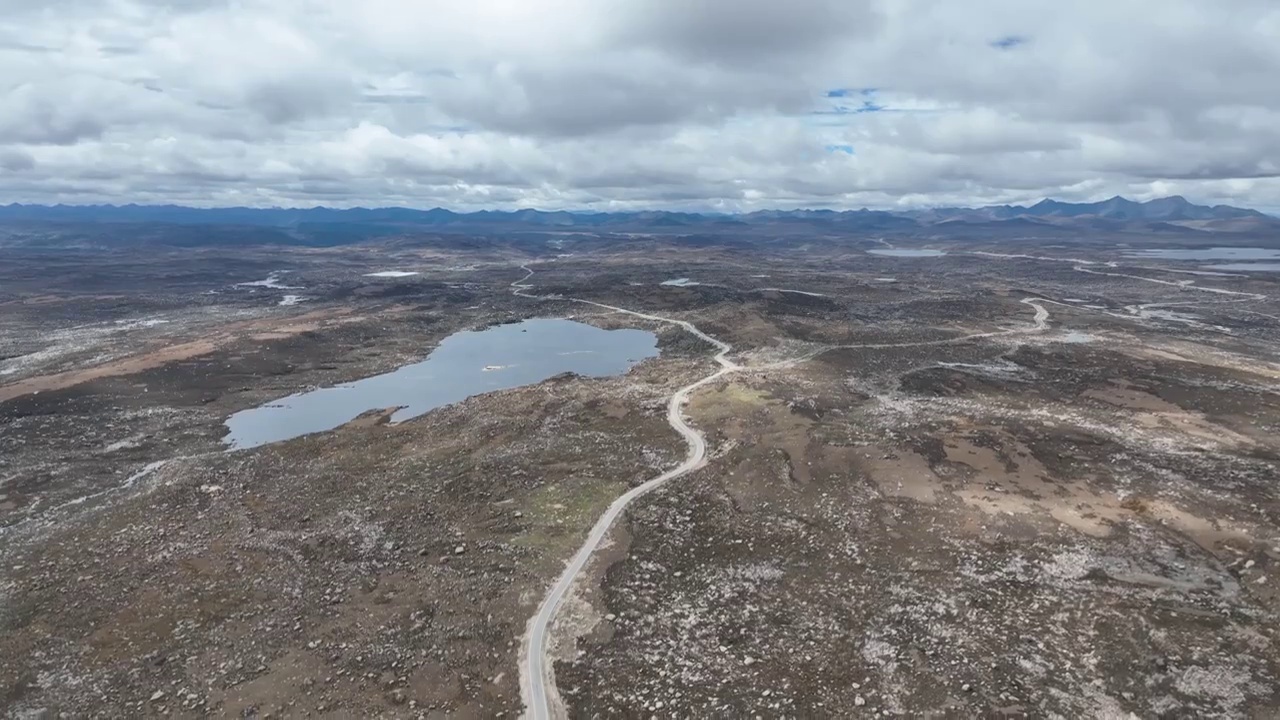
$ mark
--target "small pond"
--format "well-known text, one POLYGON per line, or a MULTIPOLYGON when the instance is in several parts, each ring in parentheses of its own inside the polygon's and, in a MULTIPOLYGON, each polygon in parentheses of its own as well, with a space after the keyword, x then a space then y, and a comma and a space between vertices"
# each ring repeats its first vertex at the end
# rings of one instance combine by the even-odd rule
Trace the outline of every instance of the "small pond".
POLYGON ((653 333, 635 329, 606 330, 566 319, 533 319, 518 323, 494 326, 483 330, 458 332, 444 339, 426 359, 393 371, 347 384, 292 395, 230 416, 226 423, 229 431, 224 440, 233 449, 244 449, 333 429, 370 410, 401 407, 390 419, 396 423, 475 395, 537 383, 568 371, 593 378, 623 374, 641 360, 658 356, 657 337, 653 333))

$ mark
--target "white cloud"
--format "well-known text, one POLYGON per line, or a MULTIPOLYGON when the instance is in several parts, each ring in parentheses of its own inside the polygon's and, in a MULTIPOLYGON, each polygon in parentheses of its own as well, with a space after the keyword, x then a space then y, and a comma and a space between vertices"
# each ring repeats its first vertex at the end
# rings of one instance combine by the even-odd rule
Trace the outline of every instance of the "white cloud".
POLYGON ((1020 201, 1047 196, 1088 200, 1119 193, 1141 198, 1180 192, 1196 200, 1280 208, 1280 8, 1269 0, 1234 0, 1229 11, 1198 0, 1083 0, 1075 3, 915 0, 424 0, 50 0, 44 3, 0 2, 0 202, 177 202, 194 204, 608 207, 754 208, 764 206, 882 206, 1020 201))

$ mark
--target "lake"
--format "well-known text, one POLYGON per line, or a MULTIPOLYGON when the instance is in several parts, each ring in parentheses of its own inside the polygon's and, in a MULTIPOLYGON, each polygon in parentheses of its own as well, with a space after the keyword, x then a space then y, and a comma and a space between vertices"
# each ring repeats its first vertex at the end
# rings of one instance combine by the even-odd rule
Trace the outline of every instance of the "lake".
POLYGON ((233 449, 244 449, 334 429, 370 410, 401 407, 390 419, 396 423, 475 395, 537 383, 568 371, 593 378, 623 374, 642 360, 658 356, 657 337, 653 333, 635 329, 606 330, 566 319, 534 319, 475 331, 461 331, 444 339, 425 359, 386 373, 346 384, 296 394, 233 415, 225 422, 229 431, 223 441, 233 449))
POLYGON ((1195 249, 1172 249, 1164 248, 1133 250, 1124 253, 1125 257, 1136 258, 1180 260, 1280 260, 1280 250, 1255 247, 1212 247, 1195 249))
POLYGON ((948 254, 944 251, 929 249, 891 248, 879 248, 865 251, 869 254, 890 257, 904 257, 908 258, 923 257, 939 257, 948 254))
POLYGON ((1257 262, 1253 263, 1245 262, 1233 263, 1217 264, 1205 266, 1217 270, 1221 270, 1251 272, 1280 272, 1280 263, 1274 262, 1257 262))

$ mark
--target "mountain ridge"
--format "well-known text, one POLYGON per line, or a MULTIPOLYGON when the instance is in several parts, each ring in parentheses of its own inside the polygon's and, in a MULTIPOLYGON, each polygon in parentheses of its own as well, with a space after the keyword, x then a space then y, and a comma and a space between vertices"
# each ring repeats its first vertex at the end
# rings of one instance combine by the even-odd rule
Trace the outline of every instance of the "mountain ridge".
POLYGON ((178 205, 65 205, 0 205, 0 222, 149 224, 249 226, 286 230, 304 227, 365 225, 391 229, 539 228, 614 229, 669 231, 757 226, 781 223, 789 226, 868 231, 918 230, 939 225, 950 227, 987 224, 1040 225, 1047 227, 1178 231, 1217 230, 1232 232, 1255 230, 1280 230, 1280 220, 1255 210, 1224 205, 1197 205, 1177 195, 1140 202, 1117 196, 1092 203, 1071 203, 1046 198, 1032 205, 996 205, 980 207, 945 207, 907 210, 837 209, 760 210, 737 214, 652 210, 613 212, 522 209, 458 212, 443 208, 419 209, 402 207, 308 208, 259 208, 243 207, 197 208, 178 205))

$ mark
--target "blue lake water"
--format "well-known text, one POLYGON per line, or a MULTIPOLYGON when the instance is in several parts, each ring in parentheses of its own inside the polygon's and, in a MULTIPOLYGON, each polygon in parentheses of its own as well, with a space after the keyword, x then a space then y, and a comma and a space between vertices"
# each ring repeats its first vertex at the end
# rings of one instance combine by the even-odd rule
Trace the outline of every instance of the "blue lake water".
POLYGON ((1280 250, 1255 247, 1212 247, 1208 248, 1188 249, 1183 248, 1173 249, 1142 249, 1124 252, 1125 257, 1136 258, 1182 260, 1280 260, 1280 250))
POLYGON ((879 248, 866 251, 869 254, 881 256, 896 257, 938 257, 946 255, 944 251, 928 249, 894 248, 879 248))
POLYGON ((370 410, 401 407, 391 418, 396 423, 478 394, 534 384, 568 371, 593 378, 623 374, 641 360, 658 356, 656 335, 637 329, 607 330, 565 319, 533 319, 518 323, 495 326, 483 330, 458 332, 444 339, 425 360, 348 384, 296 394, 233 415, 225 422, 229 431, 223 441, 235 449, 244 449, 333 429, 370 410))

